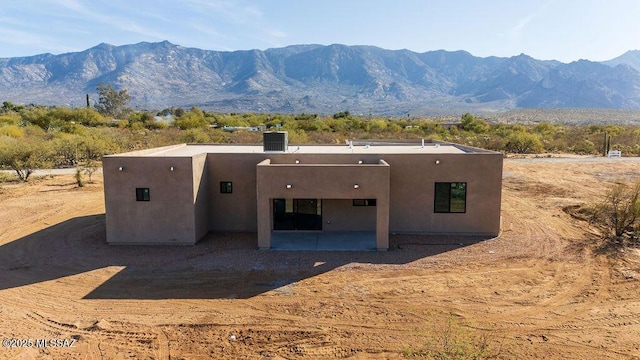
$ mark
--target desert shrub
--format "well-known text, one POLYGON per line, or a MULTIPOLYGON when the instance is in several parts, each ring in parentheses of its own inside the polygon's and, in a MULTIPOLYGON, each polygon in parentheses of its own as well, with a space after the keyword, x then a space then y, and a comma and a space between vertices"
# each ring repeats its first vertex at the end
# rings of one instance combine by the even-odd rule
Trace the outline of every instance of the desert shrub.
POLYGON ((70 134, 77 134, 81 135, 86 133, 86 127, 79 124, 74 123, 70 122, 66 122, 66 123, 61 124, 60 129, 62 132, 70 134))
POLYGON ((132 130, 137 131, 143 130, 145 129, 145 125, 143 122, 137 121, 133 121, 135 122, 130 122, 130 126, 132 130))
POLYGON ((311 120, 316 119, 318 115, 316 114, 308 114, 302 113, 295 116, 296 121, 297 120, 311 120))
POLYGON ((45 138, 46 134, 46 132, 41 128, 37 126, 33 125, 28 125, 23 128, 23 130, 26 138, 33 139, 41 139, 45 138))
POLYGON ((305 131, 303 130, 296 130, 289 134, 289 139, 290 143, 295 144, 305 144, 309 143, 309 138, 305 131))
POLYGON ((188 112, 183 115, 178 119, 174 120, 174 124, 179 128, 183 130, 199 128, 208 127, 209 123, 205 118, 204 113, 198 108, 194 107, 188 112))
POLYGON ((11 182, 19 180, 15 173, 0 172, 0 184, 4 183, 11 182))
POLYGON ((408 358, 419 358, 443 360, 462 359, 476 360, 485 359, 496 359, 509 358, 508 351, 496 342, 491 339, 490 332, 482 331, 484 332, 475 331, 461 323, 451 315, 444 324, 440 323, 433 324, 424 334, 426 339, 425 343, 419 348, 409 348, 404 350, 404 356, 408 358))
POLYGON ((541 122, 534 126, 533 129, 535 132, 541 135, 551 135, 555 134, 558 130, 558 126, 552 124, 548 122, 541 122))
POLYGON ((621 183, 616 184, 608 190, 603 201, 594 205, 592 211, 592 222, 601 226, 604 230, 605 239, 612 244, 624 245, 629 242, 637 242, 640 231, 640 180, 632 185, 621 183))
POLYGON ((20 124, 21 120, 21 118, 17 113, 11 112, 10 113, 6 113, 2 115, 0 115, 0 125, 16 125, 20 124))
POLYGON ((156 121, 154 119, 154 121, 147 124, 146 125, 147 128, 153 130, 163 130, 168 128, 168 124, 166 122, 156 121))
POLYGON ((82 170, 80 168, 76 168, 75 179, 78 186, 79 187, 84 187, 84 182, 82 170))
POLYGON ((250 124, 248 120, 246 119, 236 117, 226 116, 224 117, 218 117, 216 120, 216 124, 217 122, 219 128, 221 128, 225 126, 236 127, 248 127, 250 124))
POLYGON ((396 123, 390 123, 387 128, 388 132, 394 133, 398 133, 398 132, 402 131, 403 128, 399 125, 396 123))
POLYGON ((46 117, 50 118, 51 125, 58 127, 65 123, 69 123, 80 124, 86 126, 93 126, 104 125, 106 121, 102 115, 93 109, 89 108, 76 108, 74 109, 62 107, 58 107, 54 108, 48 109, 44 113, 46 117))
POLYGON ((100 164, 95 161, 91 160, 87 162, 83 168, 82 166, 82 172, 87 175, 88 175, 89 179, 89 183, 93 183, 92 178, 93 174, 97 172, 99 169, 99 165, 100 164))
POLYGON ((54 118, 46 108, 41 106, 38 106, 27 109, 21 110, 20 114, 23 124, 28 125, 32 125, 37 126, 41 128, 46 131, 49 129, 54 118))
MULTIPOLYGON (((238 144, 260 144, 262 141, 262 134, 259 132, 241 130, 235 132, 230 135, 230 142, 238 144)), ((289 132, 289 142, 291 142, 291 135, 296 132, 289 132)))
POLYGON ((585 139, 577 143, 573 148, 573 152, 577 154, 586 154, 584 155, 593 154, 596 150, 596 148, 594 143, 590 141, 585 139))
POLYGON ((343 111, 335 114, 333 116, 334 119, 349 118, 350 116, 350 112, 348 111, 343 111))
POLYGON ((319 121, 309 120, 298 120, 298 124, 299 128, 305 131, 312 132, 320 131, 324 129, 325 127, 323 123, 319 121))
POLYGON ((14 138, 20 138, 24 137, 24 129, 16 125, 6 125, 4 126, 0 126, 0 136, 8 136, 14 138))
POLYGON ((382 119, 374 119, 376 120, 371 120, 369 123, 369 127, 370 131, 375 132, 382 132, 386 130, 388 126, 388 124, 386 120, 382 119))
POLYGON ((481 141, 478 146, 479 146, 483 148, 495 151, 501 151, 505 148, 505 143, 503 138, 495 135, 484 135, 481 137, 481 141))
POLYGON ((206 132, 202 129, 194 128, 182 131, 179 136, 179 141, 185 143, 206 143, 210 142, 210 138, 206 132))
POLYGON ((544 149, 543 145, 537 135, 522 131, 517 131, 508 136, 505 146, 505 150, 509 152, 522 154, 527 153, 538 153, 543 151, 544 149))

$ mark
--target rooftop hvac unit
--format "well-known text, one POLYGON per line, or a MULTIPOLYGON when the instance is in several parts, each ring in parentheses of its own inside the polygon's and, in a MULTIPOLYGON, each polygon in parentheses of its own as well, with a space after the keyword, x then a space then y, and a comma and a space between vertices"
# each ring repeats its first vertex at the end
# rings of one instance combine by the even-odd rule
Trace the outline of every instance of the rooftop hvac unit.
POLYGON ((286 152, 288 148, 288 132, 264 132, 263 135, 263 148, 265 152, 286 152))

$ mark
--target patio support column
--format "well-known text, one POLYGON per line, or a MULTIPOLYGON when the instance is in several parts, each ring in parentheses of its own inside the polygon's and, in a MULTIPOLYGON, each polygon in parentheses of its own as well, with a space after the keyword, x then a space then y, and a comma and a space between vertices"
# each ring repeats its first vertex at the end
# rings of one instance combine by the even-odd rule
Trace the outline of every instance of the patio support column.
MULTIPOLYGON (((258 166, 257 171, 257 226, 258 246, 260 250, 269 250, 271 246, 271 227, 272 221, 271 200, 266 192, 261 182, 265 179, 261 174, 262 167, 258 166)), ((268 159, 260 163, 266 165, 270 164, 270 160, 268 159)))
POLYGON ((377 189, 376 208, 376 247, 378 251, 387 251, 389 247, 389 210, 390 202, 389 198, 390 192, 390 169, 388 164, 382 159, 378 162, 382 165, 384 165, 387 173, 386 178, 387 181, 377 189))

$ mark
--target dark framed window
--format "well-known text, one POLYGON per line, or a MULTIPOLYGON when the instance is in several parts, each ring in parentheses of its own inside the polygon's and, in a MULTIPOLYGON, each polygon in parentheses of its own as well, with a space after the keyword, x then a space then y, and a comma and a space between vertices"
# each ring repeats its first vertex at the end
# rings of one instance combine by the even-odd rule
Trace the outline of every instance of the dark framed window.
POLYGON ((232 193, 232 188, 233 190, 232 183, 233 182, 227 181, 222 181, 224 182, 220 182, 220 193, 232 193))
POLYGON ((150 193, 149 188, 136 188, 136 201, 150 201, 150 193))
POLYGON ((434 213, 466 213, 466 204, 467 182, 436 182, 435 185, 434 208, 434 213))
POLYGON ((353 206, 376 206, 376 199, 353 199, 353 206))

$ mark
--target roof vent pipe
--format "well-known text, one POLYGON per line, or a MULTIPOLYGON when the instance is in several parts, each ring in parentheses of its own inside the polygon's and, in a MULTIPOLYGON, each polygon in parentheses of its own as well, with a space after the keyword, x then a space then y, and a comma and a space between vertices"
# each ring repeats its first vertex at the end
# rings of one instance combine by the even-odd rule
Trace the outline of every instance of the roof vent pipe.
POLYGON ((353 149, 353 141, 349 141, 349 148, 352 149, 353 149))
POLYGON ((425 142, 423 137, 421 140, 421 147, 424 148, 425 142))

